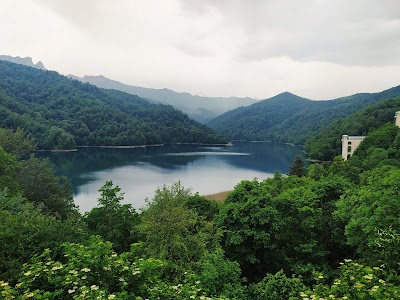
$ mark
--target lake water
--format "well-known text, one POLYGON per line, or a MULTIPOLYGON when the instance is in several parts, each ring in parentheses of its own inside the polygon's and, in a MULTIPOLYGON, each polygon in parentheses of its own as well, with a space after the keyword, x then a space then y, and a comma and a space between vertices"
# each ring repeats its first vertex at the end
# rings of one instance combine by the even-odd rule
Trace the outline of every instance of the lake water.
POLYGON ((201 195, 210 194, 230 190, 243 179, 264 179, 272 176, 277 169, 285 175, 296 155, 304 155, 302 148, 284 144, 277 144, 265 142, 236 142, 231 146, 208 147, 189 145, 171 145, 160 147, 132 148, 119 149, 113 148, 82 148, 74 152, 42 152, 39 156, 47 156, 54 163, 58 174, 68 176, 71 180, 74 188, 75 202, 80 208, 81 212, 85 212, 96 206, 99 195, 98 189, 108 180, 112 180, 115 184, 120 186, 125 195, 124 203, 130 203, 137 209, 144 206, 146 197, 152 198, 157 187, 180 181, 185 188, 192 188, 193 194, 197 192, 201 195))

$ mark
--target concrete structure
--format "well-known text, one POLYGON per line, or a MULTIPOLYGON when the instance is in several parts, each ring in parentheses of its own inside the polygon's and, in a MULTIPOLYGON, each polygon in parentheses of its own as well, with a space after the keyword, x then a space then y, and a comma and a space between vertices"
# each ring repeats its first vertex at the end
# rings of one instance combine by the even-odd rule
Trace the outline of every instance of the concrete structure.
MULTIPOLYGON (((342 135, 342 140, 341 138, 342 144, 342 157, 346 160, 352 155, 361 143, 365 137, 366 136, 354 136, 342 135)), ((400 127, 400 111, 396 112, 394 117, 395 119, 395 125, 399 127, 400 127)))
POLYGON ((400 127, 400 111, 399 111, 395 113, 395 118, 394 116, 395 120, 395 125, 399 127, 400 127))
POLYGON ((342 156, 345 161, 346 159, 347 161, 348 157, 352 156, 355 151, 361 143, 364 140, 365 136, 354 136, 342 135, 342 140, 341 138, 342 144, 342 156))

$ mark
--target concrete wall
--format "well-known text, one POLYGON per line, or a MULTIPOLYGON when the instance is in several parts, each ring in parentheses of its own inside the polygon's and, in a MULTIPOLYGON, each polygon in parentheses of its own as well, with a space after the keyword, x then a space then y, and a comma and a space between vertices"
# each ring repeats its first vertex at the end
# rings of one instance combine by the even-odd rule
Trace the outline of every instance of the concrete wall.
POLYGON ((399 111, 395 113, 395 118, 394 116, 395 120, 395 125, 399 127, 400 127, 400 111, 399 111))
POLYGON ((354 136, 342 135, 342 140, 341 138, 342 144, 342 156, 345 161, 346 159, 347 161, 348 157, 352 156, 355 151, 359 146, 365 137, 363 136, 354 136))

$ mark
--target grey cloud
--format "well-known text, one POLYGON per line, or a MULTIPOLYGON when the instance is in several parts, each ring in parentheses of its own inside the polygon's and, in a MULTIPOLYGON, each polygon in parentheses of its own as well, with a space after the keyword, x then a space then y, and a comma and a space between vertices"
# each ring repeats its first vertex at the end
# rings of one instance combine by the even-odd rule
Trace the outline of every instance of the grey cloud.
POLYGON ((274 57, 285 56, 297 61, 322 61, 345 65, 382 66, 400 63, 400 8, 399 0, 360 0, 348 1, 344 0, 330 1, 305 0, 295 1, 249 1, 233 0, 211 1, 181 0, 185 3, 183 7, 187 10, 197 12, 200 16, 217 11, 224 20, 224 26, 234 27, 246 37, 236 58, 240 60, 261 60, 274 57))
POLYGON ((195 57, 202 58, 211 57, 215 56, 215 52, 210 49, 205 48, 200 45, 196 45, 192 43, 184 42, 180 42, 175 44, 176 49, 177 49, 190 56, 195 57))

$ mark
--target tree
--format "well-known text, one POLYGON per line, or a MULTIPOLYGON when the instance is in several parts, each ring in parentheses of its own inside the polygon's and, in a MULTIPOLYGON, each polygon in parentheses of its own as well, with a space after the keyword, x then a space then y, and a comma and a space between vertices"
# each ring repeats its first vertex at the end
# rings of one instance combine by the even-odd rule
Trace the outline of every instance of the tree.
POLYGON ((389 276, 378 266, 370 266, 362 264, 358 262, 354 262, 350 259, 346 259, 344 263, 342 262, 338 273, 333 279, 327 280, 327 276, 325 276, 321 273, 316 275, 317 284, 311 289, 298 293, 304 299, 369 299, 373 300, 390 299, 400 299, 400 286, 398 281, 395 276, 389 276))
POLYGON ((326 176, 326 171, 322 164, 313 164, 311 165, 310 165, 307 172, 307 176, 315 180, 319 180, 325 176, 326 176))
POLYGON ((36 149, 36 144, 32 138, 25 136, 23 129, 18 128, 14 131, 10 129, 0 128, 0 146, 7 152, 18 157, 24 156, 25 155, 36 149))
POLYGON ((345 224, 345 232, 348 243, 356 248, 360 256, 367 260, 374 258, 374 263, 376 260, 376 253, 374 253, 369 245, 375 241, 376 237, 374 233, 378 230, 387 230, 390 228, 398 232, 400 231, 400 219, 399 221, 400 209, 399 203, 400 195, 400 169, 390 166, 384 166, 365 173, 362 180, 363 186, 352 189, 345 194, 337 203, 337 215, 345 224))
POLYGON ((221 205, 221 204, 215 201, 207 199, 206 198, 201 196, 197 193, 194 195, 189 197, 187 200, 186 206, 200 216, 204 217, 207 221, 212 221, 218 212, 221 205))
POLYGON ((19 191, 18 184, 15 179, 17 174, 17 173, 16 169, 18 165, 18 163, 15 157, 10 154, 6 153, 0 146, 0 190, 4 190, 6 188, 12 193, 16 193, 19 191))
POLYGON ((98 198, 99 207, 93 209, 84 216, 86 222, 91 233, 99 235, 108 241, 112 242, 114 250, 120 253, 125 251, 129 251, 131 245, 139 240, 138 233, 136 227, 139 222, 139 216, 130 204, 121 204, 121 202, 124 198, 119 186, 114 186, 112 181, 106 181, 104 185, 98 190, 101 194, 99 200, 98 198))
POLYGON ((305 291, 306 287, 299 278, 295 277, 290 278, 286 276, 282 270, 274 274, 268 274, 259 282, 255 284, 250 285, 251 299, 258 300, 279 300, 296 299, 301 291, 305 291))
POLYGON ((242 281, 241 276, 241 270, 239 264, 235 261, 231 261, 226 258, 224 252, 221 248, 217 247, 215 250, 206 252, 200 260, 199 275, 200 285, 207 294, 215 296, 223 295, 231 299, 246 299, 244 286, 240 285, 242 281))
POLYGON ((176 182, 169 187, 165 186, 157 189, 154 198, 148 204, 142 215, 142 222, 139 227, 140 231, 143 235, 146 252, 149 256, 162 259, 169 261, 178 267, 183 267, 189 270, 196 267, 197 263, 205 251, 213 248, 214 243, 217 236, 213 227, 212 223, 206 221, 193 211, 186 206, 187 200, 191 195, 190 191, 181 186, 180 182, 176 182))
POLYGON ((15 179, 19 186, 20 191, 24 197, 26 197, 28 201, 35 203, 45 212, 65 219, 72 214, 77 214, 77 208, 74 203, 72 193, 72 189, 70 181, 65 177, 58 177, 55 173, 53 166, 48 159, 40 159, 32 155, 29 160, 19 161, 17 168, 17 175, 15 179))
POLYGON ((48 248, 53 250, 53 257, 60 254, 61 244, 66 241, 77 242, 83 241, 86 235, 86 228, 78 218, 70 218, 63 221, 54 217, 42 214, 33 204, 28 202, 20 196, 11 196, 5 191, 0 191, 0 278, 13 282, 18 274, 23 264, 28 262, 36 254, 40 254, 44 249, 48 248))
POLYGON ((301 176, 305 176, 307 173, 307 171, 305 167, 304 166, 304 162, 301 156, 298 155, 294 160, 289 168, 289 172, 288 175, 293 175, 301 177, 301 176))
POLYGON ((261 280, 267 272, 274 273, 282 269, 288 273, 298 272, 298 274, 305 274, 311 272, 313 268, 323 267, 326 253, 319 242, 318 224, 322 223, 322 211, 319 205, 318 195, 311 184, 315 181, 308 178, 293 176, 282 178, 277 176, 261 182, 254 181, 243 181, 230 193, 221 209, 216 221, 217 226, 224 229, 222 245, 228 258, 239 262, 244 275, 251 281, 261 280))

